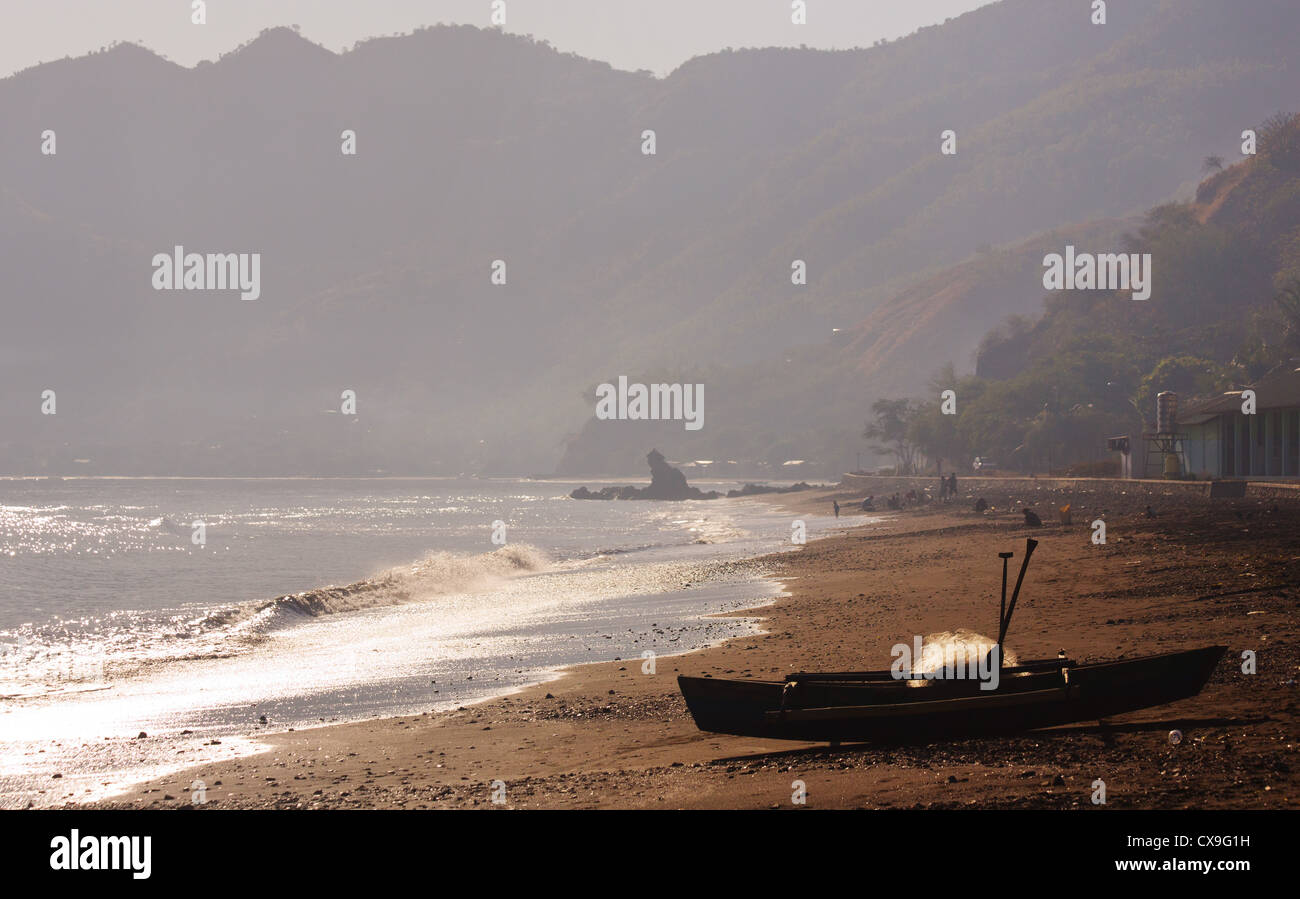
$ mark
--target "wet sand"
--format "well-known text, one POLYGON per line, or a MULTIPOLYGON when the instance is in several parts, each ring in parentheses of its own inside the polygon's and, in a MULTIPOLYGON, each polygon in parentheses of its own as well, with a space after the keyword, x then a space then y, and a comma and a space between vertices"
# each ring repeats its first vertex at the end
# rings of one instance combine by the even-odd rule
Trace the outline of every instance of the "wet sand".
POLYGON ((204 766, 134 788, 104 807, 190 807, 192 781, 206 784, 206 808, 1092 808, 1093 781, 1104 780, 1108 808, 1300 808, 1297 705, 1300 668, 1300 493, 1256 493, 1244 500, 1211 501, 1174 485, 1010 481, 962 483, 960 500, 890 513, 887 521, 853 527, 864 485, 775 497, 795 517, 842 503, 847 532, 768 559, 791 595, 759 610, 766 633, 680 656, 658 658, 654 675, 642 673, 641 659, 578 666, 556 681, 454 712, 360 722, 273 735, 264 754, 204 766), (707 734, 696 729, 675 686, 676 674, 778 679, 791 670, 888 668, 890 647, 919 635, 966 627, 990 635, 996 628, 1001 571, 997 551, 1015 550, 1017 566, 1027 535, 1040 540, 1006 644, 1023 658, 1054 656, 1062 647, 1077 661, 1113 659, 1221 643, 1231 648, 1204 691, 1195 698, 1114 718, 1002 738, 899 747, 812 745, 707 734), (1047 526, 1029 530, 1016 508, 1033 502, 1047 526), (1104 512, 1107 544, 1093 545, 1089 523, 1104 512), (1241 652, 1257 652, 1257 674, 1241 674, 1241 652), (1073 525, 1060 525, 1052 509, 1071 501, 1073 525), (806 785, 806 806, 792 803, 795 780, 806 785), (981 516, 970 509, 977 494, 994 507, 981 516))

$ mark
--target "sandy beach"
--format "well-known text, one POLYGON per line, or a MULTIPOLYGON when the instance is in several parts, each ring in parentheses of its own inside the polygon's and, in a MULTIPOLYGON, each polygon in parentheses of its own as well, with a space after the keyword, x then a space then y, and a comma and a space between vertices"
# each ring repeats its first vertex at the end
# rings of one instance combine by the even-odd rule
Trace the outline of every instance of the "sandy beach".
POLYGON ((1214 502, 1178 485, 1016 480, 962 483, 958 500, 891 512, 869 523, 857 507, 869 482, 772 498, 796 517, 842 502, 845 532, 766 559, 790 594, 759 610, 765 632, 692 653, 657 659, 655 674, 643 674, 641 658, 574 667, 554 681, 450 713, 372 720, 267 736, 263 754, 201 767, 134 788, 103 807, 191 807, 191 784, 204 781, 206 808, 1091 808, 1093 780, 1105 780, 1108 808, 1295 808, 1300 802, 1297 779, 1300 561, 1300 497, 1283 491, 1214 502), (1201 695, 1172 705, 1013 737, 913 746, 842 746, 767 741, 701 733, 688 714, 675 682, 677 674, 780 679, 787 671, 889 667, 891 646, 928 634, 965 627, 988 635, 996 630, 1001 550, 1022 553, 1027 535, 1040 541, 1007 642, 1022 658, 1051 657, 1061 648, 1078 661, 1099 661, 1219 643, 1230 650, 1201 695), (1027 529, 1018 508, 1028 502, 1039 510, 1046 527, 1027 529), (1094 545, 1090 522, 1105 515, 1107 544, 1094 545), (1242 674, 1242 651, 1257 652, 1257 674, 1242 674), (791 803, 794 781, 806 784, 807 805, 791 803), (1074 523, 1061 525, 1054 509, 1069 502, 1074 523), (971 508, 977 495, 993 507, 981 515, 971 508), (494 781, 504 784, 504 803, 493 803, 494 781))

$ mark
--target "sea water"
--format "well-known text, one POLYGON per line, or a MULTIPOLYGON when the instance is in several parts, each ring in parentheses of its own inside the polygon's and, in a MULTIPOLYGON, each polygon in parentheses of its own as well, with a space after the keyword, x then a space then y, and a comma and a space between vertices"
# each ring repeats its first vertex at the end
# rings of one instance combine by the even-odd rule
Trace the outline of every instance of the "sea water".
MULTIPOLYGON (((256 751, 264 734, 372 717, 445 710, 539 683, 569 664, 684 652, 756 630, 755 619, 715 615, 764 604, 781 591, 750 558, 790 547, 793 516, 755 498, 681 502, 570 500, 571 483, 508 480, 166 479, 0 480, 0 807, 46 806, 102 798, 164 772, 256 751)), ((802 516, 811 537, 836 525, 832 517, 802 516)))

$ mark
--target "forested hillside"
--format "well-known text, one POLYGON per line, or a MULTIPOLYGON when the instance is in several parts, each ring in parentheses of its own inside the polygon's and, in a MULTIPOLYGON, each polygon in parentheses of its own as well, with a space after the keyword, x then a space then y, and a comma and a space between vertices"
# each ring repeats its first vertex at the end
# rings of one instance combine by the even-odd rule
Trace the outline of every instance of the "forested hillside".
MULTIPOLYGON (((1133 301, 1130 292, 1070 290, 1049 294, 1038 320, 1014 319, 988 334, 980 347, 977 374, 961 377, 950 371, 937 373, 925 390, 877 408, 876 424, 889 426, 926 457, 962 460, 978 455, 1019 470, 1063 470, 1105 459, 1105 437, 1152 429, 1157 392, 1173 389, 1188 400, 1251 383, 1272 368, 1300 357, 1300 116, 1275 116, 1259 128, 1259 154, 1206 178, 1191 202, 1156 206, 1126 241, 1127 251, 1152 255, 1153 292, 1147 301, 1133 301), (957 415, 942 415, 938 391, 951 388, 957 393, 957 415)), ((1208 159, 1207 168, 1218 169, 1222 160, 1208 159)))

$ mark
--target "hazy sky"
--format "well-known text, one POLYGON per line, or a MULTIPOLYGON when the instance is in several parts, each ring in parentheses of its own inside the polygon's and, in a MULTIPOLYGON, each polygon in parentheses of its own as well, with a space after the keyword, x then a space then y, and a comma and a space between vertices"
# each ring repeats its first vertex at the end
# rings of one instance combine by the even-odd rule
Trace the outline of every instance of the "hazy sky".
MULTIPOLYGON (((822 48, 869 46, 879 38, 894 38, 986 4, 991 0, 807 0, 807 25, 791 24, 791 0, 506 0, 507 30, 549 40, 558 49, 605 61, 624 69, 648 69, 663 75, 691 57, 723 48, 802 44, 822 48)), ((186 66, 217 57, 270 26, 298 24, 304 36, 335 51, 370 36, 390 34, 441 22, 488 26, 493 0, 207 0, 207 25, 191 24, 191 0, 0 0, 0 77, 43 61, 80 55, 119 40, 138 42, 186 66)))

